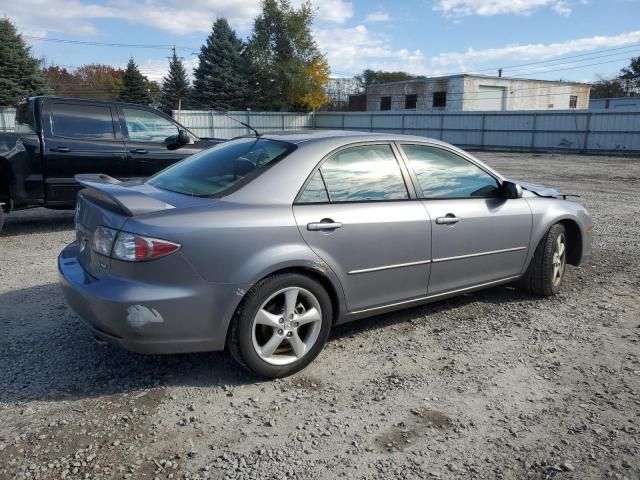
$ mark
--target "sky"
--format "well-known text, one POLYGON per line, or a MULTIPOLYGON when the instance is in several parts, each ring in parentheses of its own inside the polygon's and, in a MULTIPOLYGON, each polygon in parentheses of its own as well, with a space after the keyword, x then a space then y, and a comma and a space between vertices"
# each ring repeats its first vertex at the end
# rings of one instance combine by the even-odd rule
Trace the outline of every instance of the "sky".
MULTIPOLYGON (((329 62, 333 76, 348 77, 359 73, 364 69, 404 71, 418 75, 437 76, 461 73, 497 74, 497 68, 504 68, 504 76, 593 82, 598 76, 611 77, 628 64, 630 57, 640 55, 640 0, 312 0, 316 12, 313 29, 317 43, 329 62)), ((172 44, 190 69, 197 65, 197 53, 210 31, 212 22, 219 16, 225 16, 241 37, 250 36, 253 19, 260 12, 260 0, 0 0, 0 13, 13 21, 35 54, 51 64, 72 68, 88 63, 103 63, 124 67, 131 56, 150 79, 160 80, 166 71, 172 44), (72 42, 93 42, 90 46, 72 42)), ((292 4, 299 5, 304 0, 291 0, 292 4)))

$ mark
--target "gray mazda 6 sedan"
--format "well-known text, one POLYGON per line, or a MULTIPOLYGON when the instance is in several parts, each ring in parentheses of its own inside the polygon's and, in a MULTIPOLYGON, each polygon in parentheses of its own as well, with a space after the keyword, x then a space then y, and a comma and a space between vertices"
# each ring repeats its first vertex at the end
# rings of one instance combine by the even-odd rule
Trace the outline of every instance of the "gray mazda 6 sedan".
POLYGON ((263 377, 282 377, 303 369, 320 353, 333 325, 510 282, 542 297, 555 294, 561 288, 566 264, 579 265, 590 254, 593 225, 587 210, 552 188, 508 180, 464 151, 442 142, 421 137, 353 132, 311 131, 236 138, 188 158, 144 181, 123 183, 104 175, 83 175, 75 178, 86 187, 79 193, 76 211, 76 240, 61 252, 58 263, 61 283, 67 301, 99 339, 142 353, 173 353, 227 349, 242 366, 263 377))

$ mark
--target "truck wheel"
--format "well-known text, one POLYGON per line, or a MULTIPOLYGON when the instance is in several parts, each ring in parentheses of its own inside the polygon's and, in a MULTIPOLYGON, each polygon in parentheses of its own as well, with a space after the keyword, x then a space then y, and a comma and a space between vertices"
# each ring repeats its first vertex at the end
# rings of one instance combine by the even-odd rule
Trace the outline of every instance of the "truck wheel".
POLYGON ((271 276, 257 283, 246 295, 232 320, 227 345, 232 356, 242 367, 262 377, 277 378, 288 376, 304 368, 319 355, 328 337, 332 322, 332 304, 326 290, 316 281, 304 275, 292 273, 271 276))
POLYGON ((517 283, 521 288, 534 294, 544 296, 551 296, 556 294, 560 290, 564 276, 566 267, 567 249, 567 243, 565 227, 559 223, 552 226, 540 242, 535 250, 534 255, 525 274, 517 283))

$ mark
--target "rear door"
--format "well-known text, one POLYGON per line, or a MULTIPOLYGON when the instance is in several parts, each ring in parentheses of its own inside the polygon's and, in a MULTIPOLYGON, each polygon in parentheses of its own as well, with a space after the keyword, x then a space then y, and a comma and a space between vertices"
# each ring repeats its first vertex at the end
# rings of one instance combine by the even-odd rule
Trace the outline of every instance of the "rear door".
POLYGON ((294 205, 294 214, 300 231, 306 242, 330 267, 339 277, 344 290, 349 311, 358 311, 425 296, 430 268, 430 223, 425 209, 408 183, 406 170, 398 161, 394 148, 388 142, 347 147, 335 152, 322 163, 309 179, 294 205))
POLYGON ((113 106, 105 103, 95 102, 51 101, 43 104, 42 118, 44 138, 43 161, 43 168, 45 180, 45 192, 47 205, 71 205, 75 202, 76 194, 80 187, 73 178, 76 174, 91 173, 102 173, 117 178, 127 178, 129 174, 129 167, 119 123, 113 120, 118 118, 113 106))
POLYGON ((123 129, 125 133, 125 141, 128 157, 131 165, 132 177, 137 178, 146 178, 182 159, 200 150, 191 144, 179 146, 176 144, 179 126, 167 117, 154 110, 142 107, 126 106, 119 107, 123 129))
POLYGON ((507 199, 502 195, 499 180, 479 165, 455 152, 442 147, 419 144, 403 144, 402 148, 424 204, 430 215, 432 231, 432 263, 428 294, 434 295, 487 283, 500 281, 521 274, 529 247, 532 225, 532 214, 526 199, 507 199))

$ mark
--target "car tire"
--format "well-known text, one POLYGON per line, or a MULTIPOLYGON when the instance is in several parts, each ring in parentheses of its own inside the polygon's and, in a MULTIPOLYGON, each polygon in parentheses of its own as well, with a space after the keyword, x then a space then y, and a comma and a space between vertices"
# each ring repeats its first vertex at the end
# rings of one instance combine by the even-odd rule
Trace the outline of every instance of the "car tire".
POLYGON ((534 253, 533 257, 525 274, 517 283, 519 287, 531 293, 545 297, 555 295, 560 290, 566 269, 567 247, 567 239, 565 227, 559 223, 553 225, 547 232, 538 245, 534 253))
POLYGON ((318 356, 327 340, 331 329, 333 313, 332 304, 328 293, 320 283, 305 275, 294 273, 285 273, 271 276, 259 282, 249 290, 236 311, 232 320, 227 341, 227 347, 233 358, 245 369, 252 373, 265 378, 279 378, 291 375, 303 369, 318 356))
POLYGON ((0 233, 1 233, 3 228, 4 222, 4 211, 2 205, 0 205, 0 233))

